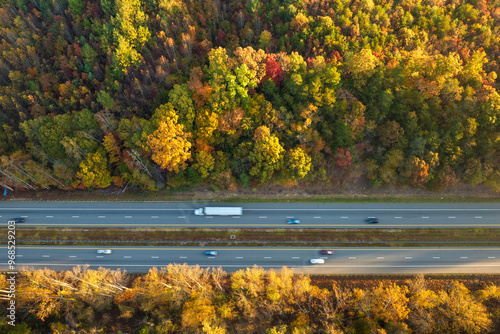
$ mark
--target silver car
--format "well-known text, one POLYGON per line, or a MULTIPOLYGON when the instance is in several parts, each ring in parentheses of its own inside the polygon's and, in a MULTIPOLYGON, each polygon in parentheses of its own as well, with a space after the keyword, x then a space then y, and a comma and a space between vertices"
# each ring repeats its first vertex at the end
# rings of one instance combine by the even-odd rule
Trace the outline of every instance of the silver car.
POLYGON ((97 250, 97 253, 100 254, 111 254, 112 252, 112 250, 108 249, 101 249, 97 250))
POLYGON ((325 263, 324 259, 311 259, 310 262, 312 264, 323 264, 325 263))

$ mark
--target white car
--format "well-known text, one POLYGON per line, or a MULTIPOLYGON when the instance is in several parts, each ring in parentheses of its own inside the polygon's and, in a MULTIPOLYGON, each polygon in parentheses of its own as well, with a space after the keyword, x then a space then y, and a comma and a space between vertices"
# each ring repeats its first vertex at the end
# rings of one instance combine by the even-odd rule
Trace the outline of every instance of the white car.
POLYGON ((323 264, 325 263, 324 259, 311 259, 310 262, 312 264, 323 264))
POLYGON ((112 250, 108 249, 101 249, 97 250, 97 253, 100 254, 111 254, 112 252, 112 250))

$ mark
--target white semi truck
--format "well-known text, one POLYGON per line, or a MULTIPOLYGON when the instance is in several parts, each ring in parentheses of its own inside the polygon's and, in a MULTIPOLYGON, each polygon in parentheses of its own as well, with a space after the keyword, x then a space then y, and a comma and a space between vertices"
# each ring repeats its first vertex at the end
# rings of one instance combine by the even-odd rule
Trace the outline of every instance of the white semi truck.
POLYGON ((195 215, 206 215, 233 216, 237 216, 242 215, 242 207, 205 207, 203 208, 195 209, 194 212, 195 215))

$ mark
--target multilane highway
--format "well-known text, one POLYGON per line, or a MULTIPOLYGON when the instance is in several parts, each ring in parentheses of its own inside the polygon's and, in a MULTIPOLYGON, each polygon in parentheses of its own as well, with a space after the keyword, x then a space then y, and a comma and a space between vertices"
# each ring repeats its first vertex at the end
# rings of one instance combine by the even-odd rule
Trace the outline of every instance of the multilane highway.
POLYGON ((60 227, 64 226, 111 227, 188 227, 269 228, 286 226, 290 228, 338 228, 445 227, 500 227, 500 204, 310 204, 306 203, 280 204, 244 204, 176 203, 126 202, 122 203, 90 202, 0 202, 0 222, 18 217, 26 219, 25 226, 45 226, 60 227), (197 216, 193 214, 194 209, 206 206, 243 206, 243 216, 197 216), (379 224, 364 224, 365 219, 375 217, 379 219, 379 224), (285 224, 288 219, 299 219, 302 224, 294 225, 285 224))
MULTIPOLYGON (((321 248, 272 248, 268 247, 252 248, 210 248, 218 251, 218 256, 208 256, 203 254, 209 248, 183 247, 129 247, 19 246, 16 250, 16 271, 25 268, 49 268, 55 270, 68 270, 75 266, 88 264, 92 270, 101 267, 113 269, 120 268, 129 272, 146 272, 153 267, 165 267, 171 263, 194 265, 205 267, 221 267, 228 272, 251 267, 255 264, 266 269, 286 267, 293 268, 297 272, 309 273, 342 274, 437 273, 500 273, 500 248, 332 248, 334 255, 321 255, 321 248), (325 260, 324 264, 310 265, 311 258, 321 258, 325 260), (112 253, 108 255, 98 254, 97 249, 111 249, 112 253)), ((12 271, 7 269, 7 250, 4 245, 0 250, 0 271, 12 271)))

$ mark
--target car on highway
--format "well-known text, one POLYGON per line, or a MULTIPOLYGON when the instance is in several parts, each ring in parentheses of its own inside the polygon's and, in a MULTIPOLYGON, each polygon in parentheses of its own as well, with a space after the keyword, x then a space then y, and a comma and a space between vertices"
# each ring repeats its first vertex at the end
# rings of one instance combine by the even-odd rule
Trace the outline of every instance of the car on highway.
POLYGON ((368 224, 375 224, 379 223, 379 222, 377 218, 367 218, 365 222, 368 224))
POLYGON ((291 219, 286 222, 289 224, 300 224, 300 220, 295 219, 291 219))
POLYGON ((321 255, 333 255, 334 253, 334 251, 330 250, 322 250, 321 253, 321 255))
POLYGON ((217 255, 217 251, 213 250, 208 250, 210 251, 205 251, 204 254, 207 255, 211 256, 215 256, 217 255))
POLYGON ((25 221, 25 219, 23 218, 12 218, 14 219, 10 219, 16 223, 24 223, 25 221))
POLYGON ((310 262, 312 264, 323 264, 325 263, 324 259, 311 259, 310 262))
POLYGON ((108 249, 100 249, 96 251, 98 252, 96 253, 100 254, 104 254, 108 255, 112 253, 112 250, 108 249))

